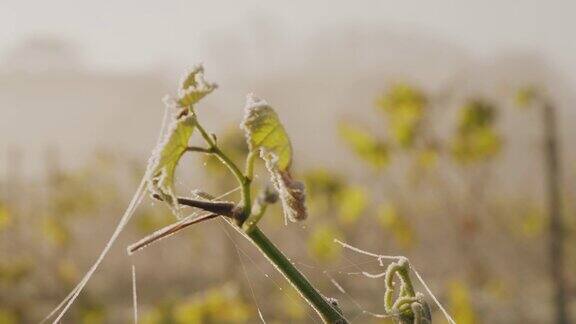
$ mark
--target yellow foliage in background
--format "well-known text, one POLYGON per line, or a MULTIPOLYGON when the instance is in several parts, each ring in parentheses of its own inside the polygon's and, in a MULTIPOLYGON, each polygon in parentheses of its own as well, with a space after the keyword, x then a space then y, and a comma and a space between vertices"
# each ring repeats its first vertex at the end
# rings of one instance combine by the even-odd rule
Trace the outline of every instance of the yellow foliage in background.
POLYGON ((406 84, 395 84, 378 100, 377 104, 382 110, 386 112, 389 119, 388 129, 391 137, 401 148, 409 148, 413 146, 415 140, 419 125, 423 117, 424 106, 426 105, 426 98, 419 90, 406 84))
POLYGON ((65 225, 63 220, 53 217, 48 217, 43 221, 42 232, 50 242, 58 247, 62 247, 67 245, 71 239, 69 230, 65 225))
POLYGON ((15 324, 19 323, 17 316, 11 311, 7 309, 1 308, 0 309, 0 324, 15 324))
POLYGON ((392 233, 394 239, 402 248, 409 248, 413 246, 415 240, 413 231, 407 220, 399 214, 396 207, 391 203, 383 203, 378 208, 377 217, 383 228, 392 233))
POLYGON ((313 256, 321 261, 327 262, 335 260, 340 256, 342 247, 339 245, 334 243, 334 239, 342 239, 342 234, 335 228, 328 225, 318 225, 312 232, 308 240, 308 250, 313 256))
POLYGON ((368 203, 368 194, 365 189, 359 186, 350 186, 345 188, 340 192, 339 197, 339 213, 340 221, 345 225, 349 225, 355 223, 364 212, 366 210, 368 203))
POLYGON ((176 303, 168 305, 164 304, 158 306, 148 311, 143 318, 142 323, 147 324, 159 324, 164 323, 187 324, 224 323, 247 323, 254 316, 253 307, 242 299, 238 291, 235 287, 228 285, 222 287, 209 290, 190 297, 181 299, 176 303))
POLYGON ((12 221, 11 215, 8 210, 7 208, 2 205, 0 205, 0 231, 2 231, 6 229, 11 225, 12 221))
POLYGON ((460 281, 453 281, 449 286, 449 298, 450 312, 457 323, 462 324, 472 324, 476 323, 476 318, 472 303, 471 302, 470 292, 468 286, 464 283, 460 281))

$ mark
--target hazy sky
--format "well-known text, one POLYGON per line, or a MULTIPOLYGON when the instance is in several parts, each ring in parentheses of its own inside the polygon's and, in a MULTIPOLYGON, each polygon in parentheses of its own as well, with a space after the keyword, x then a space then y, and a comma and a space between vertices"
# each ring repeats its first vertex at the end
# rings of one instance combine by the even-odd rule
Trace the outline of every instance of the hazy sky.
MULTIPOLYGON (((349 55, 357 49, 350 37, 342 37, 337 46, 309 52, 302 46, 317 45, 317 36, 333 40, 340 37, 339 33, 360 31, 365 35, 372 31, 377 35, 399 35, 404 43, 432 40, 432 46, 402 46, 402 50, 425 51, 415 56, 417 60, 430 57, 428 47, 451 64, 450 55, 458 51, 456 58, 490 59, 504 52, 536 53, 545 59, 562 80, 569 80, 568 89, 576 83, 576 45, 574 41, 576 1, 508 0, 359 1, 225 1, 219 0, 187 1, 80 1, 76 0, 50 1, 0 0, 0 63, 27 39, 47 37, 60 38, 80 48, 87 68, 97 71, 154 69, 150 75, 170 78, 196 62, 206 62, 212 80, 217 80, 226 86, 226 92, 218 95, 219 107, 241 107, 245 93, 266 91, 261 83, 254 83, 252 79, 265 79, 261 72, 282 68, 290 82, 291 67, 286 62, 294 58, 300 63, 315 59, 320 62, 337 56, 340 48, 349 55), (257 63, 249 75, 236 74, 231 67, 246 67, 250 60, 257 63), (245 46, 251 46, 249 51, 238 54, 245 46), (209 52, 215 43, 218 51, 209 52), (226 58, 214 59, 223 52, 226 58), (252 83, 260 85, 258 89, 251 88, 252 83), (266 46, 273 46, 274 51, 267 51, 266 46)), ((56 88, 61 97, 53 102, 27 107, 10 104, 0 107, 4 123, 0 130, 0 147, 16 144, 27 148, 54 143, 76 154, 80 147, 90 148, 100 143, 118 142, 121 137, 128 143, 146 136, 155 137, 150 125, 157 125, 161 109, 144 109, 125 103, 116 106, 107 101, 84 107, 53 107, 71 98, 56 88), (130 132, 134 138, 127 138, 124 125, 112 123, 123 119, 117 114, 133 115, 128 108, 140 112, 138 124, 143 126, 130 132), (20 132, 23 126, 18 123, 27 119, 31 111, 36 112, 36 127, 24 137, 20 132), (94 128, 93 135, 86 139, 76 135, 94 128), (43 115, 49 107, 50 123, 43 123, 43 115), (75 123, 69 123, 71 111, 76 117, 75 123), (130 106, 117 112, 115 107, 130 106), (97 132, 106 126, 107 132, 97 132)), ((288 127, 301 130, 303 142, 311 142, 303 138, 318 126, 306 124, 313 107, 326 129, 335 125, 339 116, 327 102, 335 98, 334 89, 345 87, 351 92, 358 83, 345 84, 329 83, 338 75, 341 61, 326 65, 332 72, 323 74, 322 84, 311 82, 308 86, 320 87, 320 94, 311 99, 305 89, 295 88, 296 94, 279 95, 271 83, 267 93, 279 107, 284 107, 288 127)), ((366 54, 376 47, 365 70, 351 70, 357 74, 371 74, 373 62, 380 62, 386 45, 368 43, 358 50, 366 54)), ((375 91, 364 90, 362 98, 354 97, 351 104, 370 108, 375 91)), ((318 145, 340 147, 336 134, 326 133, 324 137, 314 136, 318 145)), ((215 109, 211 111, 218 121, 228 115, 239 117, 240 109, 234 114, 215 109)), ((344 92, 336 103, 345 106, 349 96, 344 92)), ((432 60, 419 65, 436 66, 440 60, 432 60)), ((151 99, 151 107, 161 106, 159 99, 151 99)), ((576 113, 571 106, 566 106, 572 117, 576 113)), ((396 65, 398 59, 382 63, 396 65)), ((159 89, 158 97, 167 89, 159 89)), ((18 95, 8 90, 8 96, 18 95)), ((408 56, 401 50, 397 55, 408 56)), ((417 66, 410 60, 409 67, 417 66)))
POLYGON ((92 68, 137 69, 164 64, 189 65, 189 62, 203 59, 195 49, 200 48, 203 35, 210 32, 242 29, 254 22, 254 18, 268 20, 279 26, 291 38, 300 38, 326 25, 365 24, 379 26, 393 30, 425 33, 451 42, 470 50, 474 55, 483 56, 504 50, 536 51, 548 58, 553 66, 574 82, 576 74, 576 44, 573 39, 576 28, 576 1, 516 0, 494 0, 374 1, 223 1, 219 0, 201 1, 79 1, 75 0, 51 1, 0 0, 0 59, 21 40, 34 35, 55 35, 74 42, 81 46, 92 68))

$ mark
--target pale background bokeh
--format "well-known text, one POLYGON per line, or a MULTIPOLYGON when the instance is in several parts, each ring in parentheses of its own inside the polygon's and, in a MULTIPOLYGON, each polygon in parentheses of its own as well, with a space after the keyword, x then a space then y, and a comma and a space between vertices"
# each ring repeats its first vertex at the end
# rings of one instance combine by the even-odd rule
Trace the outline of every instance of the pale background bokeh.
MULTIPOLYGON (((99 252, 130 197, 156 139, 163 111, 162 96, 174 92, 183 70, 203 61, 207 78, 221 87, 200 103, 197 111, 209 130, 220 131, 239 124, 246 94, 252 92, 268 100, 278 111, 293 141, 298 176, 316 168, 345 175, 346 185, 361 185, 375 198, 357 224, 340 224, 333 212, 313 214, 305 226, 281 227, 278 210, 262 222, 268 233, 295 260, 308 262, 307 241, 323 225, 335 226, 350 241, 377 252, 406 255, 415 260, 439 296, 454 311, 453 282, 465 283, 479 321, 541 323, 552 318, 551 292, 548 277, 540 116, 536 110, 519 111, 512 101, 517 89, 530 83, 547 90, 558 109, 565 176, 568 227, 574 229, 574 197, 576 118, 576 43, 574 39, 576 2, 570 1, 172 1, 0 1, 0 201, 13 215, 12 227, 0 234, 0 268, 29 261, 32 276, 0 294, 22 318, 37 318, 56 305, 99 252), (478 181, 482 196, 476 202, 474 186, 483 174, 457 168, 439 183, 416 190, 396 167, 377 175, 348 150, 338 133, 337 126, 342 119, 361 122, 377 135, 386 136, 382 117, 375 109, 375 99, 395 81, 405 81, 432 94, 452 91, 456 96, 451 112, 470 97, 484 96, 498 103, 498 126, 505 144, 502 154, 488 164, 487 181, 478 181), (389 199, 413 232, 414 244, 408 249, 394 240, 394 232, 379 225, 375 205, 389 199), (67 244, 48 243, 44 221, 50 219, 72 233, 67 244), (59 279, 61 262, 76 271, 63 280, 59 279)), ((136 258, 126 258, 124 246, 161 225, 145 221, 174 220, 164 207, 146 200, 125 234, 81 298, 70 319, 80 318, 82 309, 105 308, 109 321, 122 322, 131 316, 129 265, 136 260, 141 282, 141 311, 144 316, 169 299, 183 300, 231 281, 248 298, 248 287, 233 248, 217 223, 204 224, 156 245, 136 258)), ((278 282, 284 282, 251 247, 242 244, 257 262, 246 262, 260 302, 248 301, 251 311, 260 306, 269 320, 283 295, 254 268, 262 267, 278 282)), ((338 273, 338 278, 363 305, 374 311, 381 311, 382 286, 338 273)), ((359 311, 321 272, 330 266, 323 264, 315 269, 301 267, 325 293, 339 298, 348 310, 359 311)), ((221 194, 234 185, 216 180, 202 183, 179 177, 179 188, 183 194, 199 187, 221 194)), ((197 176, 207 170, 196 159, 184 160, 178 174, 197 176)), ((449 119, 435 118, 446 133, 454 131, 454 114, 449 119)), ((576 278, 568 273, 573 313, 576 278)), ((572 255, 567 262, 569 271, 576 265, 572 255)))
MULTIPOLYGON (((323 159, 326 155, 312 156, 318 147, 337 153, 340 146, 333 131, 335 123, 346 112, 370 112, 373 100, 386 85, 385 79, 404 78, 432 89, 439 89, 456 80, 464 80, 475 91, 492 81, 519 80, 537 81, 559 93, 559 100, 569 101, 570 89, 576 82, 576 46, 572 34, 576 24, 572 16, 576 6, 573 1, 313 1, 272 2, 268 1, 89 1, 4 1, 0 3, 0 112, 0 151, 5 152, 16 146, 28 156, 28 173, 38 169, 39 154, 48 146, 56 147, 74 163, 95 147, 104 146, 145 154, 152 146, 162 108, 160 98, 172 90, 183 69, 204 61, 209 79, 221 84, 220 90, 206 102, 207 118, 232 123, 240 116, 245 94, 252 91, 267 99, 281 110, 305 160, 323 159), (307 135, 315 129, 327 130, 311 138, 307 135)), ((576 119, 576 110, 563 105, 561 110, 568 120, 576 119)))

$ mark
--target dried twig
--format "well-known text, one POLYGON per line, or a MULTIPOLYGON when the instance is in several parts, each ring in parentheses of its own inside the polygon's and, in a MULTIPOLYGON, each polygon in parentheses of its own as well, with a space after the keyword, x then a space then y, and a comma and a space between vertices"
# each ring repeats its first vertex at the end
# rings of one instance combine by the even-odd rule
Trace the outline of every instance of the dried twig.
POLYGON ((133 244, 129 245, 127 249, 128 254, 131 255, 136 252, 161 239, 171 235, 191 225, 198 223, 220 216, 221 215, 215 214, 206 214, 193 218, 186 218, 162 228, 156 231, 133 244))

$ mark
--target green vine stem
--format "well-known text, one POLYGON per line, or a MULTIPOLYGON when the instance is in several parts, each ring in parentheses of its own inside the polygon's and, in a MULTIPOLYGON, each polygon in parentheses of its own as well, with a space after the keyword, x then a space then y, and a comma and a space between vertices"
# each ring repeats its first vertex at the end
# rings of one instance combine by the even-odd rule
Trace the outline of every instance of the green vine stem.
MULTIPOLYGON (((251 185, 252 181, 251 177, 245 176, 237 166, 217 145, 215 138, 209 134, 198 122, 195 123, 202 136, 209 146, 209 152, 214 155, 225 165, 226 165, 238 181, 241 188, 242 204, 242 214, 237 217, 238 225, 241 226, 251 213, 251 185)), ((252 168, 247 165, 247 168, 252 168)))
MULTIPOLYGON (((235 163, 219 148, 215 139, 197 121, 196 125, 202 136, 209 146, 208 150, 191 150, 214 154, 230 170, 237 180, 241 188, 242 200, 242 215, 236 215, 236 224, 228 223, 242 234, 261 251, 274 266, 291 284, 318 314, 325 323, 336 324, 346 324, 348 323, 344 316, 323 296, 318 291, 309 281, 288 259, 266 236, 254 223, 243 229, 242 224, 252 213, 251 188, 255 154, 251 151, 246 160, 246 174, 245 176, 235 163)), ((264 214, 265 209, 260 212, 264 214)), ((259 215, 258 219, 263 215, 259 215)))
POLYGON ((249 233, 242 232, 268 259, 275 267, 292 285, 319 315, 325 323, 332 323, 343 324, 348 323, 347 321, 326 298, 322 296, 308 280, 286 257, 266 236, 257 226, 254 226, 249 233))

